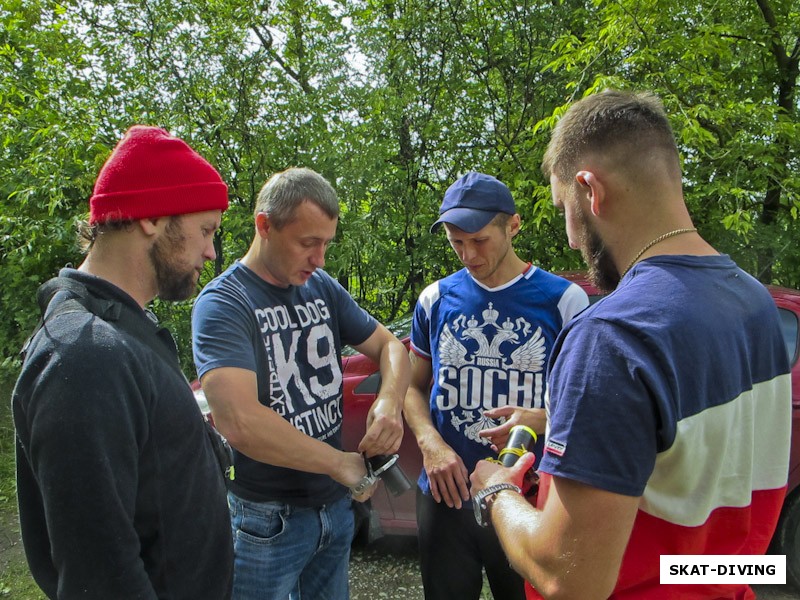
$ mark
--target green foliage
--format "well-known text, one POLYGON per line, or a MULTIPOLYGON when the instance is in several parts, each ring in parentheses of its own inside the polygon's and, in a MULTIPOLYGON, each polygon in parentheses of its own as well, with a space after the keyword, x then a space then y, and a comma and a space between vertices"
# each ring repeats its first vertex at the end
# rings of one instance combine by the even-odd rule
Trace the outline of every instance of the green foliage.
MULTIPOLYGON (((510 186, 524 220, 516 245, 522 256, 552 270, 580 268, 580 256, 567 248, 562 219, 554 209, 539 165, 551 129, 571 101, 609 86, 653 90, 665 100, 683 155, 687 202, 703 236, 765 281, 800 287, 797 220, 800 207, 798 96, 798 6, 790 0, 733 0, 728 3, 624 0, 614 2, 469 0, 344 0, 334 3, 317 0, 102 0, 96 1, 8 0, 0 10, 0 234, 4 285, 0 289, 2 370, 14 372, 17 349, 36 321, 35 288, 65 264, 82 260, 73 240, 76 221, 85 213, 96 173, 121 133, 134 123, 157 124, 186 139, 218 168, 228 184, 232 204, 218 236, 219 257, 203 276, 204 284, 246 251, 253 234, 252 215, 258 190, 273 172, 295 165, 312 167, 330 178, 339 192, 343 217, 326 266, 374 316, 387 321, 409 310, 424 285, 460 267, 443 236, 428 232, 447 185, 469 169, 493 173, 510 186)), ((189 304, 154 303, 155 310, 178 338, 186 371, 191 374, 189 304)))
POLYGON ((0 510, 10 504, 14 506, 16 502, 14 450, 14 429, 10 412, 10 400, 13 383, 4 377, 0 382, 0 397, 3 401, 0 405, 0 510))
POLYGON ((0 136, 0 238, 3 250, 0 260, 4 284, 0 289, 0 311, 6 317, 0 325, 0 347, 3 370, 13 370, 21 341, 36 322, 35 291, 41 281, 53 275, 59 266, 75 260, 77 255, 74 244, 74 220, 83 209, 82 203, 91 188, 94 157, 105 148, 92 138, 95 132, 91 112, 91 85, 78 74, 84 66, 82 41, 69 34, 62 10, 55 4, 31 2, 9 2, 0 13, 0 136))
POLYGON ((576 89, 584 88, 583 81, 590 76, 596 81, 586 92, 614 83, 619 87, 652 89, 662 97, 673 122, 684 160, 687 201, 704 236, 721 251, 728 252, 764 281, 800 286, 800 275, 783 260, 788 249, 796 247, 795 230, 798 196, 795 172, 798 166, 798 63, 800 59, 800 33, 797 29, 798 9, 796 3, 784 1, 737 1, 725 3, 681 3, 665 0, 645 4, 636 0, 620 0, 611 3, 595 2, 597 12, 581 41, 566 35, 555 45, 561 52, 550 68, 566 68, 581 75, 573 79, 576 89))

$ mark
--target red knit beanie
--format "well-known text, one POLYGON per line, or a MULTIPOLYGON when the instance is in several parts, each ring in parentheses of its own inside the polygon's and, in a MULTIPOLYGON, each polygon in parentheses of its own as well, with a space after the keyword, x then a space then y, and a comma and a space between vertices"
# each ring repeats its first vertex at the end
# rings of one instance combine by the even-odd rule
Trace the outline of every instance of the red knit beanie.
POLYGON ((183 141, 156 127, 136 125, 128 130, 105 163, 98 176, 90 202, 90 221, 92 225, 110 220, 142 219, 184 214, 218 209, 224 211, 228 206, 227 187, 216 170, 204 159, 183 141))

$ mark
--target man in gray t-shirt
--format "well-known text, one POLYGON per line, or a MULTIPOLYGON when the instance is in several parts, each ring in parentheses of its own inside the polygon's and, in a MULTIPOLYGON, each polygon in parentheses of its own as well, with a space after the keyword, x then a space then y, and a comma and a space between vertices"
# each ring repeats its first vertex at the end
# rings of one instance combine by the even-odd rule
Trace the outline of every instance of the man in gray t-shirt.
MULTIPOLYGON (((336 281, 321 270, 326 249, 336 233, 339 200, 327 180, 311 170, 294 168, 274 175, 260 192, 255 213, 256 235, 246 255, 202 290, 193 313, 193 347, 198 373, 218 428, 234 448, 235 479, 230 484, 229 502, 235 541, 234 598, 281 599, 303 597, 337 600, 348 598, 348 563, 354 523, 349 492, 367 474, 360 452, 370 456, 397 452, 403 433, 402 406, 409 379, 409 361, 404 346, 387 329, 365 313, 336 281), (350 344, 380 365, 382 386, 367 418, 367 431, 356 452, 341 451, 342 398, 341 344, 350 344)), ((356 500, 369 498, 370 490, 356 500)))

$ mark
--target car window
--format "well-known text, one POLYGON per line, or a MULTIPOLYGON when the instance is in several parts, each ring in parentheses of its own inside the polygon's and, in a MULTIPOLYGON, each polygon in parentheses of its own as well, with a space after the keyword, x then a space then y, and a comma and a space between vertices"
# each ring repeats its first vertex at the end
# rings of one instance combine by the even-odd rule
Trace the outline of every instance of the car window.
MULTIPOLYGON (((393 333, 399 340, 402 340, 410 335, 411 328, 412 326, 413 314, 407 314, 392 321, 385 325, 389 331, 393 333)), ((359 353, 352 347, 348 345, 342 348, 342 356, 351 356, 359 353)))
POLYGON ((781 328, 788 355, 790 358, 791 365, 795 363, 798 357, 798 319, 796 314, 790 310, 779 307, 779 311, 781 322, 781 328))

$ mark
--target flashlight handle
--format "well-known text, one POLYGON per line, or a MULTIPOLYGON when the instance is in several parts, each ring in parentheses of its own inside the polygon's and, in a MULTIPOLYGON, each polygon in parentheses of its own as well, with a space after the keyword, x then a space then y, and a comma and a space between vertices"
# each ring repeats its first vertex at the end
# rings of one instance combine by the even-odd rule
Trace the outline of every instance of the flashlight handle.
POLYGON ((522 425, 517 425, 511 428, 508 441, 505 448, 499 452, 499 459, 502 464, 507 467, 513 466, 520 457, 531 449, 536 442, 537 436, 535 432, 529 427, 522 425))

